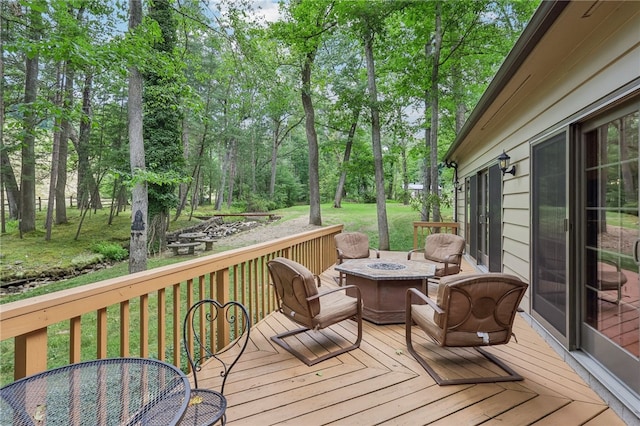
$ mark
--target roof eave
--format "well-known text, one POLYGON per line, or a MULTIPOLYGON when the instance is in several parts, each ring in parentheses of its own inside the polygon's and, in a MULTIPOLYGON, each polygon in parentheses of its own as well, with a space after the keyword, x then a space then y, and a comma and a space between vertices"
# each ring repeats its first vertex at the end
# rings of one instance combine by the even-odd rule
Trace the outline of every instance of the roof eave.
POLYGON ((570 1, 550 0, 542 2, 489 85, 445 155, 444 160, 448 161, 453 154, 474 127, 486 109, 491 105, 520 68, 522 64, 554 23, 570 1))

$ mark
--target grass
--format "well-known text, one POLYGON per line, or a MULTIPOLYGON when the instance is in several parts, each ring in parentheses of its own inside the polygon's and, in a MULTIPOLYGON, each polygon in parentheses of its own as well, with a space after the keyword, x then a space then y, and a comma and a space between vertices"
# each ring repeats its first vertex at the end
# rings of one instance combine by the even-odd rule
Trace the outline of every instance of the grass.
MULTIPOLYGON (((19 266, 27 275, 44 272, 51 264, 55 270, 70 268, 76 258, 92 258, 91 246, 98 241, 127 243, 130 225, 128 214, 118 216, 112 226, 106 226, 108 211, 93 214, 84 221, 82 234, 78 240, 74 239, 78 217, 70 215, 70 224, 55 227, 51 241, 44 241, 44 234, 37 231, 20 240, 15 229, 2 236, 3 265, 9 262, 14 267, 19 266)), ((321 210, 323 225, 343 224, 346 231, 360 231, 369 235, 373 248, 378 246, 378 224, 375 204, 357 204, 343 203, 342 209, 335 209, 329 204, 323 205, 321 210)), ((24 293, 1 297, 0 303, 6 303, 117 277, 128 274, 128 263, 124 261, 116 264, 112 267, 37 287, 24 293)), ((413 247, 413 221, 420 220, 419 214, 410 207, 395 203, 388 203, 387 214, 391 250, 406 251, 413 247)), ((48 328, 49 368, 66 364, 69 344, 69 322, 55 324, 48 328)), ((0 341, 0 386, 13 381, 13 358, 14 352, 13 339, 0 341)), ((95 328, 96 314, 92 313, 82 317, 83 338, 81 353, 81 359, 92 359, 95 355, 95 335, 90 334, 95 328)), ((119 350, 117 312, 118 306, 108 308, 108 329, 115 332, 109 332, 108 356, 118 356, 119 350)), ((284 222, 301 217, 308 217, 309 206, 296 206, 291 208, 272 212, 282 217, 284 222)), ((148 269, 186 260, 190 256, 170 257, 159 256, 148 259, 148 269)), ((132 301, 131 308, 132 325, 130 338, 133 343, 139 340, 139 328, 134 325, 139 317, 137 310, 137 301, 132 301)), ((180 220, 171 224, 172 231, 194 225, 195 221, 180 220)), ((221 242, 214 250, 221 251, 236 248, 221 242)), ((155 334, 157 326, 156 321, 150 321, 150 336, 155 334)), ((197 215, 207 216, 214 213, 201 208, 197 215)), ((149 301, 152 313, 156 298, 152 294, 149 301)), ((168 322, 172 316, 168 313, 168 322)), ((159 357, 152 353, 151 357, 159 357)))
MULTIPOLYGON (((342 203, 342 207, 338 209, 333 208, 331 204, 322 205, 321 212, 323 224, 330 225, 343 224, 346 231, 359 231, 368 235, 372 247, 378 247, 379 237, 376 204, 362 204, 342 203)), ((413 222, 421 220, 419 213, 409 206, 391 202, 387 204, 387 220, 389 231, 390 249, 396 251, 406 251, 413 248, 413 222)), ((298 215, 308 214, 309 206, 299 206, 283 210, 278 214, 284 214, 297 212, 298 215)))
MULTIPOLYGON (((44 229, 45 211, 37 212, 36 231, 24 234, 21 238, 15 221, 7 223, 7 232, 0 237, 0 279, 7 281, 38 277, 44 274, 62 276, 73 271, 93 264, 103 259, 103 254, 96 253, 95 248, 112 245, 127 246, 129 241, 130 227, 130 215, 127 210, 114 217, 110 225, 108 208, 86 215, 77 239, 78 227, 81 221, 81 212, 76 209, 68 208, 68 223, 54 226, 50 240, 46 242, 44 229)), ((169 223, 172 230, 178 229, 194 224, 185 218, 169 223)))

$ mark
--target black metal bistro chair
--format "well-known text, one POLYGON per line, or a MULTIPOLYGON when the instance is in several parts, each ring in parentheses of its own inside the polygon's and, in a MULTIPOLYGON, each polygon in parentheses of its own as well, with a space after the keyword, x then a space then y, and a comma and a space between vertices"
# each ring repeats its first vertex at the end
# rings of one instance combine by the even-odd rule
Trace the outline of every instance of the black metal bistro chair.
POLYGON ((251 324, 251 319, 246 308, 241 303, 234 301, 227 302, 223 305, 216 300, 208 299, 203 299, 190 307, 186 315, 183 326, 183 343, 193 376, 194 386, 191 391, 191 398, 186 412, 180 425, 211 425, 220 420, 223 426, 226 422, 225 412, 227 405, 227 401, 224 395, 225 384, 229 374, 246 348, 249 339, 251 324), (221 368, 219 375, 222 379, 219 391, 199 386, 198 379, 198 374, 205 365, 207 369, 221 368), (219 347, 220 337, 215 329, 223 322, 229 323, 231 333, 232 343, 224 347, 219 347))

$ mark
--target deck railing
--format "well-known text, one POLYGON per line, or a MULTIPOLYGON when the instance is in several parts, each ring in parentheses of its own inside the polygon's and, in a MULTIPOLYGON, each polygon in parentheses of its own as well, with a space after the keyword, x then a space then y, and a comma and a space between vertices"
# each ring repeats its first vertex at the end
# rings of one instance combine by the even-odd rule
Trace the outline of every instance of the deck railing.
MULTIPOLYGON (((342 231, 343 225, 334 225, 271 241, 190 260, 180 263, 32 298, 0 305, 0 338, 2 345, 13 344, 14 360, 14 379, 65 364, 114 356, 134 356, 158 358, 179 366, 185 363, 181 348, 183 314, 198 299, 210 297, 220 301, 237 300, 247 307, 255 324, 277 308, 270 285, 266 263, 274 257, 283 256, 303 264, 315 274, 319 274, 336 262, 334 235, 342 231), (52 336, 68 335, 68 347, 51 347, 52 336)), ((215 331, 220 344, 229 343, 235 332, 221 323, 215 331)), ((10 352, 5 345, 3 357, 10 352)))
POLYGON ((455 222, 437 222, 417 221, 413 221, 413 249, 421 248, 419 247, 419 243, 423 244, 427 235, 436 232, 444 232, 458 234, 459 223, 455 222))

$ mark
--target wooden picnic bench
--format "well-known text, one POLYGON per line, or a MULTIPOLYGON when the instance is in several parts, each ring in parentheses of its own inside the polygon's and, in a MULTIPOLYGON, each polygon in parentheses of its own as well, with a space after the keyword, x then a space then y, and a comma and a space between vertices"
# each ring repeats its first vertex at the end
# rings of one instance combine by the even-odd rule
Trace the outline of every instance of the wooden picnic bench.
POLYGON ((208 251, 213 249, 213 244, 217 239, 212 238, 208 237, 209 238, 201 238, 194 240, 197 242, 206 244, 205 245, 205 251, 208 251))
POLYGON ((202 242, 173 242, 175 243, 168 244, 167 247, 168 248, 172 249, 174 254, 176 255, 180 254, 179 251, 182 248, 188 248, 187 253, 188 254, 195 254, 195 247, 199 246, 202 242))

